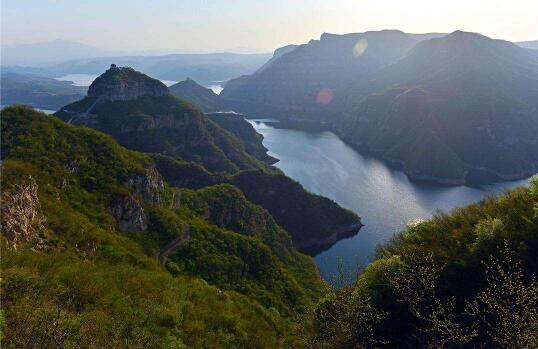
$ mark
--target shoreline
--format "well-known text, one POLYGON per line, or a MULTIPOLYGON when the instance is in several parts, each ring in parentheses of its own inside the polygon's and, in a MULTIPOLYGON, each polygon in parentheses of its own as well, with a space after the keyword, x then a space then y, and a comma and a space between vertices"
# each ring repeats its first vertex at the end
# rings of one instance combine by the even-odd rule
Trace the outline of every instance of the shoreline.
POLYGON ((360 232, 360 229, 364 226, 359 218, 358 222, 354 223, 349 226, 341 228, 332 234, 323 238, 313 238, 300 244, 294 244, 294 247, 302 253, 306 254, 312 257, 314 257, 324 251, 329 249, 336 243, 343 239, 350 238, 356 235, 360 232))
MULTIPOLYGON (((355 144, 349 141, 327 122, 323 122, 306 119, 292 120, 285 118, 273 117, 279 122, 266 122, 270 125, 277 128, 285 128, 298 130, 308 132, 332 132, 343 142, 362 155, 371 156, 383 162, 393 169, 402 171, 412 182, 420 182, 433 185, 450 186, 462 186, 460 185, 473 186, 488 185, 496 182, 507 181, 515 181, 528 178, 538 173, 538 168, 513 174, 503 174, 491 169, 468 166, 464 174, 464 178, 449 178, 432 176, 424 174, 410 172, 405 168, 405 164, 401 160, 388 158, 373 150, 369 149, 367 145, 363 144, 355 144)), ((245 118, 250 119, 247 115, 245 118)))

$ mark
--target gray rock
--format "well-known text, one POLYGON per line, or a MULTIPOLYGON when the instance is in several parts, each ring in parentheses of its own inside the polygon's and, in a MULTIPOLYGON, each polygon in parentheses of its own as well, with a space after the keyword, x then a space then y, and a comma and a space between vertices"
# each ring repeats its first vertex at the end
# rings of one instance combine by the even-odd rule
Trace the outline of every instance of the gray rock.
POLYGON ((112 63, 111 68, 93 81, 88 90, 88 97, 96 98, 99 104, 106 101, 118 101, 135 100, 142 96, 161 96, 169 93, 168 88, 160 81, 152 78, 129 67, 118 67, 112 63))

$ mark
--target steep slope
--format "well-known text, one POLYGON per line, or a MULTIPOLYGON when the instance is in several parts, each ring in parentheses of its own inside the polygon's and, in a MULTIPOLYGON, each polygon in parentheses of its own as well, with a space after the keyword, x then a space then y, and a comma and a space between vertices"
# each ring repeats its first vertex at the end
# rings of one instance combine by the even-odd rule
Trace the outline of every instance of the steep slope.
POLYGON ((213 112, 221 110, 225 105, 219 96, 210 89, 204 87, 196 83, 194 80, 188 78, 185 80, 177 83, 169 87, 170 93, 175 96, 187 101, 197 106, 205 112, 213 112))
POLYGON ((473 175, 486 173, 502 179, 520 178, 535 173, 538 165, 538 55, 505 41, 493 40, 478 34, 457 31, 447 36, 422 42, 403 59, 378 73, 374 78, 356 85, 349 93, 348 104, 349 113, 338 129, 344 139, 355 146, 368 148, 388 160, 401 164, 406 173, 413 178, 453 184, 466 183, 469 172, 473 175))
MULTIPOLYGON (((191 105, 169 94, 161 95, 163 84, 129 68, 113 67, 102 76, 111 80, 110 87, 97 89, 107 91, 104 98, 98 94, 62 108, 56 115, 69 122, 92 127, 110 134, 121 144, 131 149, 155 154, 156 163, 166 180, 175 185, 196 188, 219 183, 231 183, 233 174, 240 175, 242 171, 258 170, 255 176, 249 176, 251 183, 241 182, 246 188, 257 185, 256 181, 264 178, 271 182, 271 173, 281 173, 278 169, 268 166, 275 160, 267 156, 259 138, 247 121, 236 116, 220 119, 213 121, 191 105), (127 100, 122 91, 136 91, 127 100), (160 86, 155 93, 155 83, 160 86), (110 97, 121 100, 109 101, 110 97), (139 86, 153 86, 146 89, 139 86), (140 79, 149 81, 141 83, 140 79)), ((360 217, 340 207, 332 201, 306 192, 303 187, 282 175, 283 180, 272 183, 270 192, 258 186, 257 196, 251 195, 240 186, 248 199, 267 209, 279 225, 288 230, 299 250, 310 252, 309 247, 320 244, 326 247, 336 242, 339 235, 357 233, 360 226, 360 217), (318 225, 320 217, 341 217, 346 217, 342 220, 328 220, 318 225), (297 197, 296 202, 276 200, 280 198, 297 197), (290 205, 314 208, 300 211, 294 209, 290 205)))
POLYGON ((403 32, 392 30, 383 31, 341 35, 323 34, 319 40, 312 40, 307 44, 301 45, 273 60, 269 65, 250 76, 244 76, 228 82, 221 94, 234 108, 255 115, 275 117, 276 116, 298 116, 293 114, 298 113, 305 118, 328 118, 327 110, 339 109, 345 91, 352 82, 367 78, 379 70, 403 57, 418 41, 403 32))
POLYGON ((315 348, 377 347, 382 348, 471 348, 536 347, 538 343, 538 286, 536 279, 538 272, 538 178, 534 177, 529 188, 517 188, 497 198, 491 197, 481 202, 454 211, 448 214, 438 214, 433 219, 414 224, 380 249, 376 258, 359 277, 356 283, 326 296, 320 303, 317 310, 317 338, 315 348))
POLYGON ((168 157, 154 156, 156 164, 159 171, 168 182, 176 186, 182 186, 190 188, 202 188, 213 184, 227 183, 239 188, 248 200, 266 209, 280 226, 284 228, 291 236, 295 247, 301 252, 314 254, 329 247, 342 238, 356 234, 361 226, 361 220, 356 214, 341 207, 333 201, 327 198, 307 192, 299 183, 282 174, 259 171, 243 171, 231 176, 212 174, 199 165, 183 162, 168 157))
POLYGON ((267 348, 294 346, 294 334, 287 331, 294 316, 304 312, 323 287, 312 260, 294 250, 289 236, 265 210, 246 200, 239 190, 228 185, 212 186, 199 191, 174 188, 164 182, 150 156, 124 149, 108 136, 93 130, 73 126, 25 107, 10 107, 2 110, 2 191, 2 234, 3 306, 7 329, 1 343, 8 346, 34 347, 33 340, 40 338, 41 346, 89 347, 118 346, 127 341, 132 348, 214 347, 267 348), (167 255, 165 268, 159 265, 156 256, 176 238, 183 238, 167 255))
POLYGON ((244 115, 232 112, 218 112, 214 113, 207 113, 207 117, 224 129, 234 134, 238 138, 244 142, 246 152, 268 164, 275 164, 278 160, 272 157, 267 154, 268 149, 264 147, 262 143, 263 139, 263 136, 257 132, 251 124, 245 120, 244 115))
POLYGON ((231 183, 241 189, 249 200, 267 209, 279 224, 289 232, 293 239, 295 247, 303 252, 315 254, 329 247, 342 238, 356 234, 362 225, 356 214, 351 211, 341 208, 337 203, 324 197, 306 192, 299 183, 282 174, 268 174, 257 171, 245 171, 232 177, 231 183))
POLYGON ((70 123, 88 126, 112 135, 121 144, 131 149, 147 152, 159 153, 201 163, 209 170, 217 172, 235 172, 241 169, 262 168, 263 164, 247 154, 239 140, 210 121, 197 109, 191 105, 170 95, 166 86, 160 82, 130 68, 119 68, 114 65, 95 80, 89 88, 87 97, 82 100, 66 106, 56 113, 57 116, 70 123))

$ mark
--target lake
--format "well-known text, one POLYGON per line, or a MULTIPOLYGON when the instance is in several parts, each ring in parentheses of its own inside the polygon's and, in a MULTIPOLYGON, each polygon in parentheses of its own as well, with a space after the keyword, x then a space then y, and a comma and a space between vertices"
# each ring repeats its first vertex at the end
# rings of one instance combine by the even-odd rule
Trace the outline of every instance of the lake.
POLYGON ((460 186, 441 186, 411 182, 403 172, 391 168, 377 159, 360 154, 344 143, 332 132, 306 132, 297 130, 274 128, 268 120, 249 120, 256 130, 264 136, 263 145, 269 149, 269 155, 281 160, 274 165, 281 169, 285 174, 301 183, 309 191, 331 198, 342 206, 352 210, 361 216, 364 227, 353 237, 341 240, 327 250, 314 257, 323 277, 328 281, 332 281, 342 267, 350 276, 357 265, 365 266, 372 256, 377 245, 384 242, 396 233, 404 229, 409 221, 416 219, 428 219, 437 210, 447 211, 480 200, 488 195, 502 193, 505 189, 527 184, 528 180, 494 183, 478 187, 460 186))

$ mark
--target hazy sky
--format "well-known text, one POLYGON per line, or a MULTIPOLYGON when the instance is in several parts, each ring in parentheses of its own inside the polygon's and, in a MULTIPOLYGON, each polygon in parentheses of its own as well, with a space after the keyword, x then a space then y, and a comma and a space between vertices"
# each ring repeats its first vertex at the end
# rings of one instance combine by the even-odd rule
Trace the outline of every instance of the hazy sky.
POLYGON ((60 39, 72 40, 105 48, 126 50, 139 49, 174 48, 198 51, 236 50, 240 48, 250 48, 263 51, 269 51, 289 43, 303 43, 320 36, 322 32, 343 33, 383 29, 399 29, 409 32, 450 32, 458 29, 478 32, 493 37, 516 41, 527 40, 538 40, 538 0, 453 0, 445 1, 428 0, 209 0, 2 0, 2 43, 27 43, 60 39))

